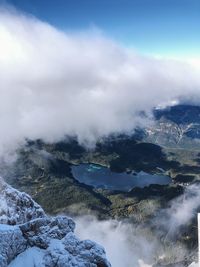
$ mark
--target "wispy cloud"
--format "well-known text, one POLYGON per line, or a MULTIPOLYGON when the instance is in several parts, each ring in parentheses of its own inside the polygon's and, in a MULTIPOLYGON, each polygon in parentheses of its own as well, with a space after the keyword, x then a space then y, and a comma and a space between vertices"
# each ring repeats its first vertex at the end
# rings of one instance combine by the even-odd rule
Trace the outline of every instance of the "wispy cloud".
POLYGON ((77 234, 83 239, 92 239, 104 246, 108 257, 111 262, 113 267, 153 267, 155 263, 162 262, 165 264, 174 264, 180 262, 178 266, 183 267, 186 263, 181 263, 188 259, 188 265, 197 252, 197 247, 189 250, 180 239, 188 225, 196 218, 198 209, 200 208, 200 184, 196 184, 188 187, 182 195, 172 200, 166 209, 162 209, 149 220, 138 224, 132 222, 131 217, 127 220, 118 221, 114 220, 100 221, 91 216, 84 216, 76 218, 77 228, 77 234))

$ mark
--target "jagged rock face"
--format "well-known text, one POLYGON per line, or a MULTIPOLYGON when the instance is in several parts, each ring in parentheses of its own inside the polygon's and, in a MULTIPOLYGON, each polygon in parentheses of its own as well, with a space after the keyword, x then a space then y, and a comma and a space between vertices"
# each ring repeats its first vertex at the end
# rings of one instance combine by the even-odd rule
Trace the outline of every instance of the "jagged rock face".
POLYGON ((74 221, 72 219, 65 216, 49 217, 45 214, 42 208, 31 199, 31 197, 14 189, 5 183, 1 178, 0 185, 0 211, 0 267, 13 267, 24 266, 35 267, 33 266, 42 267, 109 267, 111 266, 106 258, 104 249, 96 243, 89 240, 80 241, 74 233, 75 225, 74 221))
POLYGON ((66 235, 61 241, 62 242, 57 242, 57 240, 52 240, 49 247, 46 252, 44 256, 44 266, 47 267, 57 266, 60 267, 84 266, 93 267, 106 267, 111 266, 105 258, 105 252, 103 248, 95 243, 89 240, 81 241, 71 232, 66 235))
POLYGON ((51 239, 61 239, 67 234, 74 231, 75 227, 75 224, 73 220, 64 216, 58 216, 54 218, 42 218, 36 219, 19 226, 21 231, 22 231, 23 235, 28 241, 29 245, 34 246, 35 246, 46 249, 49 246, 51 239))
POLYGON ((8 263, 12 261, 16 256, 26 250, 27 246, 27 240, 23 237, 23 233, 20 231, 19 227, 3 225, 3 227, 1 224, 0 231, 0 267, 6 267, 8 263))
POLYGON ((2 178, 0 178, 0 222, 1 224, 5 224, 14 225, 24 223, 28 221, 32 220, 36 218, 41 218, 46 217, 46 216, 42 208, 28 195, 13 188, 4 182, 2 178))

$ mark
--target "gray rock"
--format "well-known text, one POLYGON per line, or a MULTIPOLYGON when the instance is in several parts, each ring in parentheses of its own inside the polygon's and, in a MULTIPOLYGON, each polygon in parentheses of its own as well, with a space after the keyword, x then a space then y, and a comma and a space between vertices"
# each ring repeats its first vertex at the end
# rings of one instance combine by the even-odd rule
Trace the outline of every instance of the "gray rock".
POLYGON ((13 188, 3 181, 3 180, 0 176, 0 223, 3 224, 7 224, 12 225, 21 224, 34 219, 37 218, 41 218, 46 217, 44 210, 27 194, 19 191, 13 188))
POLYGON ((73 266, 80 267, 109 267, 111 266, 105 256, 105 252, 103 248, 94 242, 88 240, 82 241, 77 238, 74 233, 68 233, 62 240, 58 242, 57 240, 51 240, 50 245, 45 254, 44 259, 44 266, 47 267, 57 266, 60 267, 75 267, 73 266))
POLYGON ((74 233, 75 223, 72 219, 66 216, 48 217, 40 206, 31 199, 31 197, 14 189, 1 180, 0 181, 0 263, 0 267, 11 267, 28 265, 28 267, 40 266, 41 267, 109 267, 111 266, 106 257, 104 249, 97 244, 89 240, 82 241, 78 239, 74 233))
POLYGON ((27 240, 24 238, 22 233, 19 227, 18 226, 14 226, 0 225, 0 267, 6 267, 16 256, 24 251, 27 247, 27 240))
POLYGON ((61 239, 68 233, 74 231, 75 225, 74 221, 71 219, 65 216, 57 216, 59 217, 51 218, 41 218, 33 220, 22 225, 20 225, 20 228, 25 238, 27 239, 30 246, 36 246, 42 248, 47 248, 49 244, 51 239, 61 239))

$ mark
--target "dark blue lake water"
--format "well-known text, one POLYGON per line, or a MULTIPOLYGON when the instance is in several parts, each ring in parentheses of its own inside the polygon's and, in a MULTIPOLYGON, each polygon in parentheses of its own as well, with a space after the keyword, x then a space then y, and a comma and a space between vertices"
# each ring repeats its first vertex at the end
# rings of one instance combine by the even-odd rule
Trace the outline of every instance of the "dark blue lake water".
POLYGON ((73 176, 80 182, 92 186, 96 188, 102 188, 111 190, 115 190, 128 191, 135 187, 139 187, 144 188, 142 187, 148 186, 152 184, 156 184, 165 185, 171 183, 171 178, 167 176, 161 175, 152 175, 144 172, 140 172, 135 174, 119 173, 112 172, 109 168, 103 167, 99 165, 93 164, 82 164, 78 165, 73 165, 72 170, 73 176))

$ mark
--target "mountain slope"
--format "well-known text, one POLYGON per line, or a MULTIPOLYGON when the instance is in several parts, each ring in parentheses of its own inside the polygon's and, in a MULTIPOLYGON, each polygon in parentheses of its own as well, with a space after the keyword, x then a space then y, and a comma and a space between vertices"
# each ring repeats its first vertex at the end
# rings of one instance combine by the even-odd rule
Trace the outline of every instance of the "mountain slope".
POLYGON ((169 147, 173 147, 191 149, 191 148, 200 149, 200 106, 184 105, 175 105, 177 106, 168 107, 164 109, 158 109, 154 110, 155 123, 151 126, 144 130, 145 132, 145 140, 162 146, 169 147))

